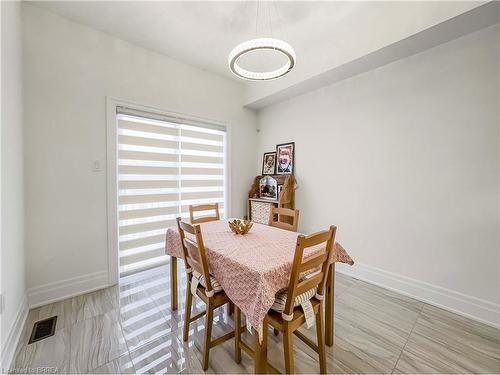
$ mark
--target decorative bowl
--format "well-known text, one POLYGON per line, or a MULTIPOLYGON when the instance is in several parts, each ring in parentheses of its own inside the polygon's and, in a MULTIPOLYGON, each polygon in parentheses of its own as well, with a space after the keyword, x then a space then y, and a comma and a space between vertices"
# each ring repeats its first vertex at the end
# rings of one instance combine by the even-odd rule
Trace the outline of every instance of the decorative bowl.
POLYGON ((248 220, 243 220, 236 219, 228 221, 228 224, 230 228, 235 234, 239 234, 243 235, 249 232, 253 224, 252 221, 248 220))

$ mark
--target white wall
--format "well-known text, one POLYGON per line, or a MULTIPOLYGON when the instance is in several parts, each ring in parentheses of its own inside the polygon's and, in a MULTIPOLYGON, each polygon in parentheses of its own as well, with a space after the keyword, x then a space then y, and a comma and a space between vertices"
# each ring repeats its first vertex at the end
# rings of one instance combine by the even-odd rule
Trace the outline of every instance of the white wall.
POLYGON ((1 2, 1 154, 1 291, 4 297, 5 306, 1 318, 2 367, 8 366, 12 357, 15 343, 20 332, 19 324, 23 322, 26 312, 24 250, 23 164, 22 93, 22 84, 21 7, 19 2, 1 2))
POLYGON ((100 160, 105 166, 106 150, 106 95, 144 105, 232 123, 232 158, 231 174, 233 215, 242 215, 245 211, 245 196, 252 180, 255 161, 247 155, 254 155, 256 147, 256 117, 254 112, 242 108, 242 87, 237 83, 175 61, 166 57, 65 19, 31 5, 24 4, 25 124, 25 144, 27 285, 31 296, 38 294, 37 301, 49 290, 48 295, 60 295, 68 292, 64 285, 74 283, 76 289, 101 283, 107 271, 106 183, 106 172, 92 172, 93 160, 100 160), (92 278, 92 284, 85 282, 92 278))
MULTIPOLYGON (((303 43, 296 47, 297 59, 297 65, 291 73, 280 79, 249 84, 245 92, 245 104, 251 104, 321 74, 391 45, 473 9, 485 3, 484 1, 381 1, 373 3, 358 1, 340 3, 338 11, 325 11, 320 15, 316 15, 315 21, 321 24, 326 21, 334 24, 335 28, 326 33, 320 34, 312 30, 306 34, 302 33, 301 25, 290 24, 290 29, 278 30, 284 39, 297 40, 303 43), (324 48, 324 40, 325 34, 328 38, 328 47, 324 48)), ((307 14, 297 21, 308 22, 307 14)))
POLYGON ((259 111, 259 153, 273 150, 277 143, 296 141, 297 207, 301 209, 301 231, 310 232, 335 223, 338 227, 338 239, 350 253, 357 264, 351 271, 362 277, 495 324, 500 325, 500 241, 499 234, 500 172, 499 117, 499 63, 500 29, 498 25, 477 32, 383 67, 259 111))

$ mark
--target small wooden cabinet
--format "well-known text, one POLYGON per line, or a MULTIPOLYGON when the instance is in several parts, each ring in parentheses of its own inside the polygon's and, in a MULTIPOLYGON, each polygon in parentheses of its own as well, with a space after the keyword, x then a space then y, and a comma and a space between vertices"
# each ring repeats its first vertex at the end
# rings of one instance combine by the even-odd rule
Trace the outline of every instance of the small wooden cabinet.
POLYGON ((295 179, 293 175, 284 176, 282 175, 273 175, 272 177, 277 181, 278 185, 283 185, 281 192, 280 192, 277 200, 264 199, 259 197, 259 183, 262 177, 263 176, 256 176, 249 192, 248 197, 248 219, 263 224, 268 224, 270 212, 271 212, 271 206, 295 209, 295 179))

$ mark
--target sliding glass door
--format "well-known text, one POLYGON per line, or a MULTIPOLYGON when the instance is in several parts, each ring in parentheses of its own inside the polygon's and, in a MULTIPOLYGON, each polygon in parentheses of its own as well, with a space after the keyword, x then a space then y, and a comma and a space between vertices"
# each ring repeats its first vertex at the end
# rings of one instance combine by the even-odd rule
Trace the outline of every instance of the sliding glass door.
POLYGON ((117 114, 118 239, 120 274, 128 274, 164 263, 166 259, 164 252, 165 228, 175 225, 175 217, 189 217, 188 207, 192 204, 218 202, 223 216, 225 211, 225 198, 226 132, 224 126, 149 113, 118 107, 117 114))

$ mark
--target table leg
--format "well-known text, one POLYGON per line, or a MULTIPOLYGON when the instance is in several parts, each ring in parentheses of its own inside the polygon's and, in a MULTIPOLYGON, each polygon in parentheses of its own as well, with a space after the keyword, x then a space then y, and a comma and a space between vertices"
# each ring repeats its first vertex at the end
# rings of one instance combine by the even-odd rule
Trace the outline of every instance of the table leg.
POLYGON ((332 263, 329 267, 327 282, 326 293, 326 300, 325 323, 325 329, 326 337, 325 342, 327 346, 332 346, 334 341, 334 305, 335 267, 335 263, 332 263))
POLYGON ((171 310, 173 311, 177 310, 178 306, 178 298, 177 277, 177 258, 173 256, 171 256, 170 263, 170 274, 171 296, 171 310))
POLYGON ((254 365, 254 373, 259 374, 267 373, 267 350, 268 334, 268 330, 267 317, 265 317, 263 323, 263 328, 262 333, 263 331, 262 343, 259 339, 258 333, 254 330, 254 357, 255 364, 254 365))
POLYGON ((235 306, 233 302, 231 300, 227 305, 227 311, 229 316, 232 316, 233 315, 235 310, 235 306))

